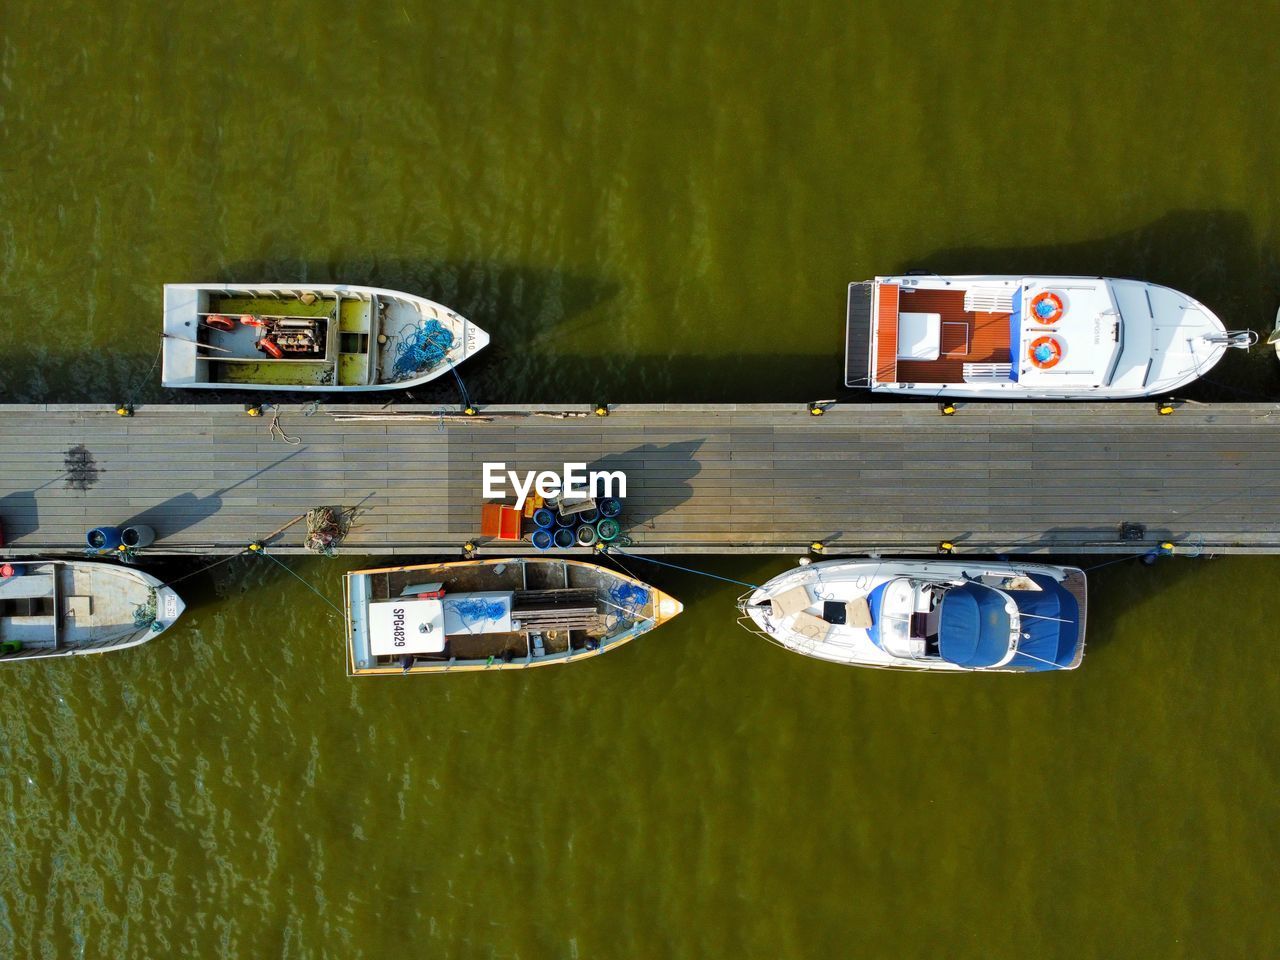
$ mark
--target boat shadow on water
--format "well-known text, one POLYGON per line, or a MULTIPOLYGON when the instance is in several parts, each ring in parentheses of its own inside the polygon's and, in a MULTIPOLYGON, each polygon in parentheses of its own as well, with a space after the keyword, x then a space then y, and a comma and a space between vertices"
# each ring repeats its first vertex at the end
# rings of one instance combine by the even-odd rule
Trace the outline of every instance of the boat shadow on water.
MULTIPOLYGON (((494 402, 536 402, 525 387, 540 395, 559 393, 562 400, 579 376, 573 365, 548 359, 548 344, 552 358, 572 351, 571 345, 582 340, 607 342, 608 331, 585 315, 619 295, 623 286, 616 281, 552 267, 529 266, 482 259, 442 260, 368 256, 341 261, 269 260, 242 261, 228 266, 217 279, 227 282, 289 282, 342 283, 383 287, 425 297, 445 305, 492 334, 492 343, 458 369, 471 400, 494 402)), ((461 399, 456 379, 446 376, 408 391, 394 390, 363 393, 360 402, 458 403, 461 399)), ((314 393, 308 399, 351 401, 351 397, 314 393)))
MULTIPOLYGON (((983 274, 1101 276, 1138 279, 1164 285, 1192 296, 1218 315, 1228 329, 1253 328, 1264 341, 1274 325, 1277 304, 1275 292, 1280 285, 1280 260, 1275 249, 1259 240, 1250 218, 1240 211, 1175 210, 1144 226, 1092 240, 1016 247, 952 246, 928 252, 896 266, 894 273, 922 270, 943 275, 983 274)), ((1209 403, 1280 397, 1280 369, 1270 349, 1261 347, 1249 351, 1231 350, 1210 376, 1179 391, 1179 396, 1209 403)))

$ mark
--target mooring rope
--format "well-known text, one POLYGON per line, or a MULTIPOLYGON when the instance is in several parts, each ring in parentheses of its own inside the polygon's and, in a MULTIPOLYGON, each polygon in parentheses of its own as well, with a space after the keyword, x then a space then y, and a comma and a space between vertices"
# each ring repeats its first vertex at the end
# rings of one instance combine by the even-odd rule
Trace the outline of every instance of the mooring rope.
POLYGON ((647 562, 686 572, 704 576, 734 584, 749 587, 753 589, 760 589, 759 585, 684 566, 660 560, 650 556, 639 554, 632 554, 614 547, 609 547, 604 553, 608 555, 616 551, 627 557, 644 560, 647 562))
POLYGON ((301 437, 292 437, 286 434, 279 422, 279 412, 272 415, 268 430, 269 436, 274 440, 278 434, 280 439, 289 444, 294 445, 301 443, 301 437))
POLYGON ((1127 555, 1084 568, 1086 573, 1125 561, 1150 556, 1157 557, 1160 555, 1157 550, 1152 549, 1139 554, 1127 555))
POLYGON ((163 341, 147 371, 136 383, 128 399, 124 405, 127 408, 131 408, 146 382, 154 371, 163 353, 164 346, 163 341))
POLYGON ((163 587, 170 587, 174 584, 186 579, 197 574, 202 573, 230 560, 234 559, 244 554, 244 549, 237 553, 224 557, 218 559, 195 570, 162 584, 163 587))
POLYGON ((341 616, 345 616, 344 611, 331 601, 313 586, 294 571, 287 565, 266 551, 259 551, 262 556, 268 557, 301 583, 328 605, 341 616))

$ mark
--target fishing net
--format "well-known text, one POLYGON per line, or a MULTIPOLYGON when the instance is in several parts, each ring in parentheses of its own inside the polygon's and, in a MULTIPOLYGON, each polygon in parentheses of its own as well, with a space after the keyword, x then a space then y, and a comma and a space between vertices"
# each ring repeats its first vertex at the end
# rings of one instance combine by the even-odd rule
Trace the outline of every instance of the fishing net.
POLYGON ((619 620, 630 621, 636 619, 640 611, 650 600, 651 595, 650 590, 645 587, 624 581, 619 581, 612 584, 609 589, 609 596, 611 604, 611 610, 619 620))
POLYGON ((430 319, 399 339, 393 368, 396 379, 403 379, 437 365, 442 362, 453 343, 453 334, 436 319, 430 319))
POLYGON ((310 510, 306 516, 307 530, 305 545, 309 551, 327 556, 333 556, 339 544, 347 534, 349 529, 349 518, 345 511, 334 507, 321 507, 310 510))
POLYGON ((157 615, 158 596, 154 588, 149 590, 148 598, 143 603, 136 605, 134 609, 133 620, 134 627, 140 629, 149 627, 155 622, 157 615))
POLYGON ((507 604, 502 600, 479 598, 468 598, 454 601, 450 604, 451 608, 464 623, 469 626, 480 623, 501 621, 507 613, 507 604))

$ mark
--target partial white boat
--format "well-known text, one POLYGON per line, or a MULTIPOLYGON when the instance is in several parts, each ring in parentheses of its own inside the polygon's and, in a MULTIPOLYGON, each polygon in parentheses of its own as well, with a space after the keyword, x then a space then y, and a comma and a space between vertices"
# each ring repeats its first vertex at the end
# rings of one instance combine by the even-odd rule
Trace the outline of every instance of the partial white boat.
POLYGON ((1208 373, 1230 347, 1251 347, 1257 337, 1249 330, 1227 332, 1218 317, 1202 304, 1170 288, 1134 280, 1081 277, 949 276, 919 274, 887 277, 850 285, 847 305, 846 384, 900 395, 986 399, 1118 399, 1167 394, 1208 373))
POLYGON ((311 284, 290 285, 168 284, 164 289, 162 380, 165 387, 350 392, 408 388, 436 379, 489 344, 489 334, 449 308, 428 299, 381 288, 347 285, 311 284))
POLYGON ((986 561, 889 561, 850 559, 808 564, 788 571, 739 599, 743 625, 794 652, 837 663, 873 667, 946 672, 975 671, 1031 672, 1075 669, 1083 658, 1085 638, 1086 579, 1079 568, 986 561))
POLYGON ((140 645, 168 629, 186 608, 178 594, 155 578, 135 569, 105 562, 50 560, 5 560, 0 574, 10 570, 10 576, 0 576, 0 661, 4 662, 105 652, 140 645))
POLYGON ((533 558, 471 560, 355 571, 344 576, 344 605, 347 623, 348 666, 352 675, 389 675, 516 669, 573 662, 609 652, 677 616, 683 609, 679 601, 646 583, 594 564, 564 558, 533 558))

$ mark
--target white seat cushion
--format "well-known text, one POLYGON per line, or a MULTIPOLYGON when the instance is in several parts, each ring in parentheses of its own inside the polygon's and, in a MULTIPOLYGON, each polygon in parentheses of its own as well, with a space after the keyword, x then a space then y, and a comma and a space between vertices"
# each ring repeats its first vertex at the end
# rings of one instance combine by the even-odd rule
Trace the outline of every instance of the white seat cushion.
POLYGON ((807 612, 801 611, 795 615, 791 625, 793 631, 798 635, 814 641, 820 641, 825 640, 831 628, 830 624, 821 618, 807 612))
POLYGON ((807 609, 812 604, 806 585, 797 585, 771 598, 771 604, 774 614, 780 618, 787 618, 807 609))
POLYGON ((941 335, 941 315, 936 313, 900 313, 898 320, 898 339, 897 358, 901 360, 936 360, 940 357, 941 335))

